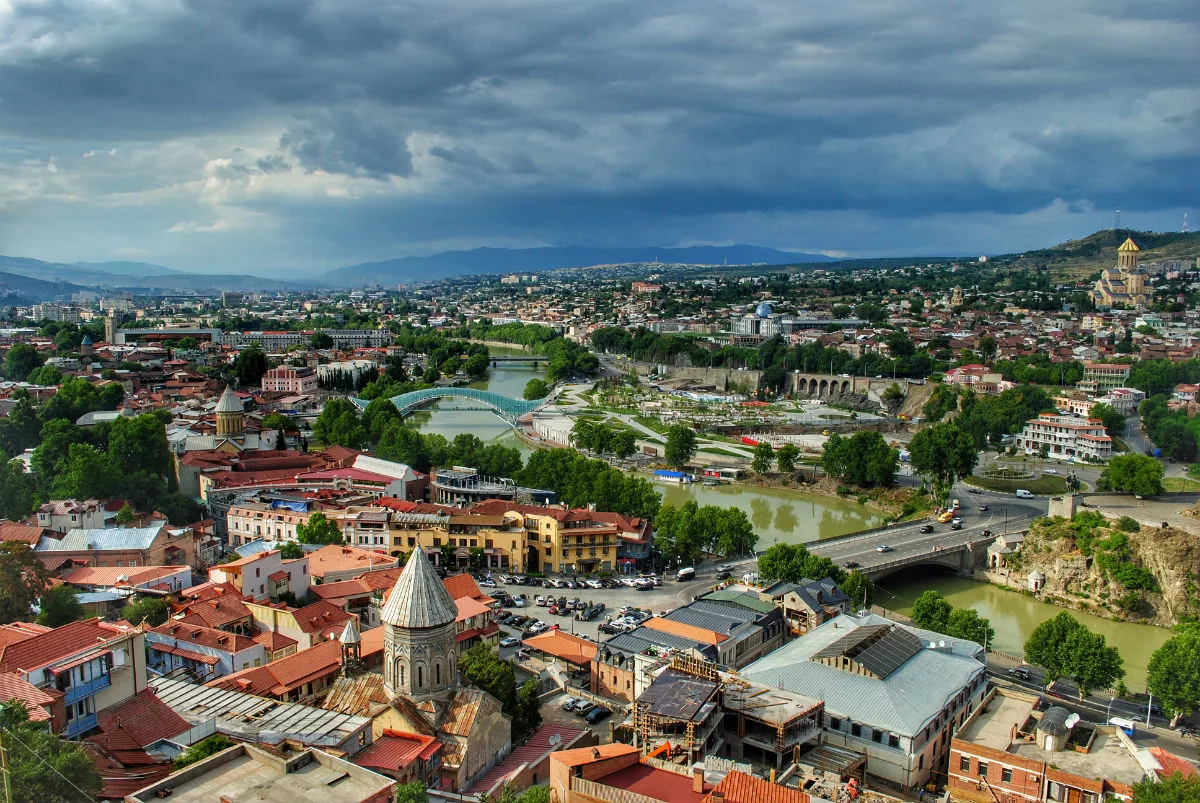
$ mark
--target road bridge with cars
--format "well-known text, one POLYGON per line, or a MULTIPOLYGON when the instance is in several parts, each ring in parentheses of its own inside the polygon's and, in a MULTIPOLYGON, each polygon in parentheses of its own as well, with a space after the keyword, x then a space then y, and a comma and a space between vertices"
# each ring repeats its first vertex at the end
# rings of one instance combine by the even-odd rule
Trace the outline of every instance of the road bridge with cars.
POLYGON ((921 566, 943 567, 965 575, 986 567, 986 549, 998 535, 1024 531, 1035 518, 1046 515, 1048 502, 1045 498, 1023 499, 995 492, 967 493, 967 487, 959 485, 954 492, 959 500, 962 529, 954 531, 949 523, 937 523, 928 519, 889 526, 810 544, 808 548, 814 554, 829 558, 842 568, 857 568, 873 580, 901 570, 921 566), (932 525, 932 532, 920 532, 927 525, 932 525))

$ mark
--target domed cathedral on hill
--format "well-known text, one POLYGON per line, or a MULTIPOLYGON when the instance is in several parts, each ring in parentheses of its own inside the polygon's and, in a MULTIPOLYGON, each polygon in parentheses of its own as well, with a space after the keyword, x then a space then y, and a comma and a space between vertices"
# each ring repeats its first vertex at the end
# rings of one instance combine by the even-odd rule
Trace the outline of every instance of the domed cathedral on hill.
POLYGON ((1117 265, 1103 270, 1092 291, 1092 298, 1097 308, 1106 309, 1114 307, 1143 308, 1151 302, 1153 293, 1145 284, 1146 274, 1138 265, 1139 248, 1130 237, 1119 248, 1117 265))

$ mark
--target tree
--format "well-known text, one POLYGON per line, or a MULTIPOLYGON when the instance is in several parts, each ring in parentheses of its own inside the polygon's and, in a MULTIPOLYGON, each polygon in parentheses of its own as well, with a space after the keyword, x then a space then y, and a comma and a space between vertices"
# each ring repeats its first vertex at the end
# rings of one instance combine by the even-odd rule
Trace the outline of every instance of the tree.
POLYGON ((690 462, 696 453, 697 447, 695 432, 691 427, 682 424, 673 426, 668 429, 665 450, 665 458, 668 464, 677 468, 682 468, 690 462))
POLYGON ((106 453, 99 451, 89 444, 71 444, 62 472, 54 479, 53 486, 55 494, 60 498, 105 498, 113 495, 123 476, 120 466, 106 453))
POLYGON ((1163 466, 1161 462, 1149 456, 1135 454, 1115 455, 1109 462, 1108 467, 1101 473, 1100 486, 1103 489, 1145 496, 1151 496, 1163 493, 1163 466))
POLYGON ((753 454, 752 469, 755 473, 764 474, 770 471, 775 459, 775 453, 771 444, 765 441, 761 441, 754 447, 753 454))
POLYGON ((233 363, 233 369, 243 387, 258 385, 269 367, 269 363, 267 357, 256 341, 240 352, 233 363))
POLYGON ((785 443, 776 454, 776 458, 778 462, 778 468, 781 473, 794 473, 797 460, 800 454, 800 450, 793 443, 785 443))
POLYGON ((845 575, 839 586, 851 601, 852 606, 858 606, 869 607, 873 600, 874 594, 874 585, 870 578, 856 568, 845 575))
POLYGON ((367 431, 359 420, 356 407, 346 398, 332 398, 327 401, 313 425, 313 436, 325 446, 339 445, 355 449, 361 448, 367 440, 367 431))
POLYGON ((7 352, 4 362, 4 376, 8 379, 14 381, 25 381, 30 373, 42 364, 41 356, 33 346, 27 343, 15 343, 7 352))
POLYGON ((19 520, 28 515, 33 508, 34 490, 33 479, 25 470, 24 463, 19 460, 5 461, 0 460, 0 519, 19 520))
POLYGON ((26 380, 31 384, 46 387, 60 384, 63 379, 63 372, 55 366, 49 365, 43 365, 30 372, 26 380))
POLYGON ((302 558, 305 554, 303 549, 295 542, 289 540, 284 542, 279 549, 281 558, 287 560, 292 560, 302 558))
POLYGON ((78 591, 73 587, 65 584, 61 584, 47 589, 42 595, 40 602, 40 612, 38 616, 38 624, 53 628, 78 620, 83 616, 84 610, 78 598, 78 591))
POLYGON ((1098 403, 1092 407, 1087 417, 1098 419, 1102 422, 1109 437, 1118 437, 1124 435, 1126 426, 1126 420, 1124 416, 1108 403, 1098 403))
POLYGON ((48 584, 49 572, 45 565, 26 544, 19 542, 0 542, 0 623, 4 624, 28 618, 32 605, 41 595, 48 584))
POLYGON ((166 477, 170 471, 172 462, 164 425, 153 415, 144 414, 133 417, 120 417, 112 423, 108 440, 108 454, 114 459, 121 470, 128 474, 144 471, 158 477, 166 477))
POLYGON ((120 509, 114 519, 114 523, 120 525, 128 525, 136 522, 136 513, 133 507, 126 501, 120 509))
POLYGON ((828 475, 854 485, 865 486, 888 486, 892 484, 899 465, 899 453, 889 445, 880 433, 872 431, 861 431, 847 439, 834 432, 827 441, 822 457, 822 467, 828 475))
POLYGON ((495 697, 501 704, 503 712, 513 718, 513 738, 523 738, 540 724, 536 686, 531 689, 527 684, 518 692, 513 665, 500 659, 495 649, 487 643, 479 643, 467 650, 459 658, 459 670, 465 680, 495 697))
POLYGON ((487 375, 489 366, 489 359, 487 354, 483 353, 477 353, 470 356, 462 368, 469 378, 475 379, 479 379, 487 375))
POLYGON ((394 799, 395 803, 427 803, 428 799, 427 790, 425 784, 419 781, 415 781, 397 786, 394 799))
POLYGON ((1155 777, 1148 777, 1133 784, 1133 803, 1200 803, 1200 775, 1193 774, 1185 776, 1182 772, 1177 771, 1160 781, 1155 777))
POLYGON ((323 512, 315 512, 310 516, 308 522, 296 526, 297 540, 303 544, 343 544, 343 538, 340 530, 335 522, 327 518, 323 512))
POLYGON ((969 475, 976 465, 978 458, 975 442, 971 435, 959 429, 956 425, 947 421, 917 432, 910 443, 911 464, 914 471, 922 475, 930 482, 935 499, 940 503, 945 501, 954 483, 961 478, 969 475))
POLYGON ((948 619, 945 633, 952 637, 972 641, 986 647, 994 643, 995 637, 995 632, 988 619, 980 616, 975 610, 967 608, 954 608, 948 619))
POLYGON ((532 378, 526 385, 523 394, 524 400, 535 400, 544 398, 549 394, 550 388, 548 384, 543 380, 539 378, 532 378))
POLYGON ((1089 689, 1107 687, 1124 677, 1123 661, 1117 649, 1107 645, 1104 636, 1092 632, 1065 611, 1040 624, 1033 632, 1024 647, 1026 660, 1030 663, 1042 666, 1051 680, 1066 676, 1074 680, 1082 698, 1088 694, 1089 689))
POLYGON ((941 633, 947 633, 947 627, 954 607, 939 593, 932 590, 924 591, 914 602, 911 617, 915 625, 920 628, 941 633))
POLYGON ((986 363, 990 363, 995 357, 997 353, 997 342, 994 336, 989 334, 981 337, 979 343, 979 353, 982 359, 986 363))
POLYGON ((95 800, 103 786, 91 756, 80 744, 65 740, 51 733, 46 722, 31 722, 22 701, 12 700, 0 704, 0 735, 7 749, 8 779, 12 792, 12 803, 70 803, 84 799, 95 800))
POLYGON ((798 582, 804 579, 818 580, 829 578, 840 584, 845 573, 828 558, 811 554, 803 544, 775 544, 766 550, 758 560, 758 573, 764 581, 798 582))
POLYGON ((309 343, 310 347, 315 350, 325 350, 333 347, 334 341, 331 335, 326 332, 318 330, 314 332, 310 338, 309 343))
POLYGON ((437 382, 441 379, 441 374, 436 366, 431 365, 423 372, 423 381, 428 384, 433 384, 437 382))
POLYGON ((154 627, 163 624, 169 616, 171 611, 169 599, 163 597, 146 596, 148 597, 138 597, 126 604, 121 611, 121 617, 133 625, 138 625, 144 622, 154 627))
POLYGON ((636 442, 636 433, 631 430, 622 430, 614 434, 610 445, 612 452, 617 458, 624 459, 629 457, 635 453, 637 449, 636 442))
POLYGON ((1183 630, 1170 638, 1153 653, 1148 664, 1147 675, 1148 689, 1174 719, 1190 715, 1200 709, 1200 631, 1193 627, 1183 630))
POLYGON ((210 736, 197 743, 192 745, 177 756, 174 761, 174 769, 178 770, 216 754, 234 746, 235 742, 222 734, 218 733, 210 736))

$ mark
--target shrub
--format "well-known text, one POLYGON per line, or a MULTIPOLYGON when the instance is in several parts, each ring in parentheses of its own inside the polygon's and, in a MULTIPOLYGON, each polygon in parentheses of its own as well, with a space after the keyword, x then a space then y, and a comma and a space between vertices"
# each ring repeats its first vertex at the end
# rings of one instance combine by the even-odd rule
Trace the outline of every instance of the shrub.
POLYGON ((1122 516, 1117 523, 1117 528, 1123 532, 1130 533, 1139 532, 1141 528, 1140 522, 1128 516, 1122 516))

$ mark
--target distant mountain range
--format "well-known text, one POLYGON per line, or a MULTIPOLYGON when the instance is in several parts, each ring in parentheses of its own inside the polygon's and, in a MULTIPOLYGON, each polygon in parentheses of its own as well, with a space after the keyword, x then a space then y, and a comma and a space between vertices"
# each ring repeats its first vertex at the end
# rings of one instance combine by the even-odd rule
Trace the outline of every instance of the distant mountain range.
POLYGON ((323 282, 337 286, 353 286, 371 283, 387 284, 444 278, 460 275, 547 271, 552 269, 620 264, 652 263, 714 265, 781 265, 837 261, 821 254, 787 252, 753 245, 726 246, 699 246, 676 248, 623 248, 549 247, 522 249, 484 248, 462 251, 449 251, 421 257, 408 257, 376 262, 363 263, 331 271, 320 277, 323 282))

